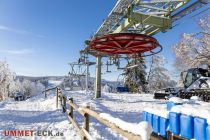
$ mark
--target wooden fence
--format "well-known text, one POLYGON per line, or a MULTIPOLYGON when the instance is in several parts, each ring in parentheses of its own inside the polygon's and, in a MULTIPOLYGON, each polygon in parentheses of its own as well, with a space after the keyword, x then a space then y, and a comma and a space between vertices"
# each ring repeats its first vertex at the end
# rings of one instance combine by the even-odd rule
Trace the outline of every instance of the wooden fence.
MULTIPOLYGON (((90 106, 84 106, 80 107, 76 104, 74 102, 73 98, 69 98, 69 99, 64 95, 62 93, 61 89, 58 87, 53 87, 55 88, 51 88, 44 91, 43 92, 45 95, 46 98, 47 96, 48 91, 50 91, 54 90, 56 94, 56 106, 58 109, 59 101, 62 108, 63 113, 66 113, 70 122, 75 128, 80 136, 83 140, 94 140, 94 138, 90 135, 89 130, 90 117, 92 117, 99 121, 101 123, 110 128, 114 131, 118 133, 123 136, 129 140, 141 140, 141 136, 132 133, 122 129, 118 126, 113 123, 112 123, 105 119, 101 118, 99 114, 96 112, 90 109, 90 106), (83 118, 84 122, 82 127, 80 127, 74 119, 74 111, 77 111, 83 118), (69 105, 69 108, 67 108, 67 105, 69 105)), ((180 140, 187 140, 177 135, 175 135, 167 131, 167 138, 164 138, 154 133, 151 134, 150 139, 151 140, 175 140, 173 139, 180 140)))
MULTIPOLYGON (((76 104, 74 102, 73 98, 69 98, 69 99, 64 95, 62 95, 62 92, 59 87, 54 87, 56 88, 49 89, 46 91, 55 90, 56 90, 56 107, 58 108, 59 101, 62 108, 64 114, 65 113, 66 113, 70 122, 75 128, 80 136, 83 140, 94 140, 94 138, 90 135, 89 130, 90 117, 92 117, 99 121, 101 123, 110 128, 114 131, 118 133, 123 136, 129 140, 141 140, 141 136, 139 135, 137 135, 122 129, 118 126, 113 123, 112 123, 105 119, 101 118, 99 114, 96 112, 90 109, 90 106, 84 106, 80 107, 76 104), (79 113, 82 117, 83 115, 83 118, 84 122, 82 127, 80 127, 76 121, 74 119, 74 111, 80 112, 79 113), (67 105, 69 105, 69 108, 67 108, 67 105)), ((45 93, 47 97, 47 93, 46 92, 42 92, 45 93)))
POLYGON ((47 89, 42 92, 43 93, 45 94, 45 99, 47 96, 47 94, 49 91, 56 90, 56 92, 57 94, 57 90, 60 88, 58 87, 55 87, 47 89))

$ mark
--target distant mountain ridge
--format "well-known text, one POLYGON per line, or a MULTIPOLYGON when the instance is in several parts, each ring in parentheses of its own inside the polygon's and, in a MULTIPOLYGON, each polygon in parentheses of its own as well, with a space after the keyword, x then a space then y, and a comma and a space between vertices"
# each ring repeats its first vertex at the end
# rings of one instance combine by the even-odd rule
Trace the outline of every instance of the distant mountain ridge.
POLYGON ((31 76, 24 76, 20 75, 22 76, 16 76, 16 79, 23 80, 24 79, 32 81, 37 81, 45 79, 46 80, 61 80, 67 77, 68 76, 37 76, 39 77, 31 76))

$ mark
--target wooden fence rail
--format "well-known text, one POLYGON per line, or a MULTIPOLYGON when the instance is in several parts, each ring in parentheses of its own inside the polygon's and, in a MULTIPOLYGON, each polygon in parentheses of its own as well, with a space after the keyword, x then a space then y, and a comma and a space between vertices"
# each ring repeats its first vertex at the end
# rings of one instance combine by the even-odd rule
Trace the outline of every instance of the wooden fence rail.
MULTIPOLYGON (((90 117, 92 117, 99 121, 101 123, 112 129, 114 131, 118 133, 123 136, 129 140, 140 140, 142 139, 140 135, 137 135, 122 129, 118 126, 113 123, 112 123, 105 119, 100 117, 100 115, 96 112, 90 109, 90 106, 84 106, 80 107, 76 104, 74 103, 73 98, 69 98, 69 99, 64 95, 62 95, 62 92, 60 88, 58 87, 53 87, 55 88, 46 89, 46 90, 42 92, 45 93, 45 97, 47 97, 47 92, 50 91, 55 90, 56 96, 56 107, 58 108, 59 101, 62 108, 63 113, 66 113, 69 120, 75 128, 80 136, 83 140, 94 140, 94 138, 90 135, 89 130, 90 117), (80 115, 84 117, 84 122, 82 127, 80 127, 74 119, 74 111, 80 112, 79 113, 80 115), (67 105, 69 105, 69 108, 67 108, 67 105)), ((151 140, 164 140, 168 139, 171 140, 175 139, 180 140, 186 140, 178 136, 174 135, 169 132, 167 132, 167 138, 164 138, 154 133, 151 134, 150 139, 151 140)))
POLYGON ((112 123, 105 119, 101 118, 99 114, 96 112, 90 109, 90 106, 84 106, 80 107, 76 104, 74 103, 73 98, 66 99, 68 98, 64 95, 62 95, 62 92, 60 88, 58 87, 52 87, 54 88, 47 89, 42 92, 46 95, 44 96, 47 97, 47 93, 48 91, 52 91, 54 90, 56 94, 56 108, 58 108, 59 103, 59 101, 62 108, 63 113, 66 113, 68 118, 70 122, 75 128, 80 136, 83 140, 94 140, 94 138, 90 135, 89 130, 90 116, 94 118, 100 122, 113 130, 118 133, 125 137, 129 140, 141 140, 141 136, 139 135, 137 135, 122 129, 118 126, 113 123, 112 123), (84 117, 84 122, 82 127, 80 127, 74 119, 74 111, 80 112, 79 113, 80 115, 84 117), (69 108, 67 108, 67 105, 69 105, 69 108))
MULTIPOLYGON (((68 98, 60 93, 62 92, 57 92, 56 97, 57 95, 56 99, 59 98, 60 100, 60 102, 63 112, 67 114, 69 120, 75 128, 80 136, 83 140, 93 140, 92 136, 89 134, 89 130, 90 116, 94 118, 100 122, 113 130, 118 133, 130 140, 141 140, 141 136, 139 135, 137 135, 122 129, 118 126, 113 123, 112 123, 105 119, 101 118, 99 114, 96 112, 90 109, 90 106, 84 106, 80 107, 76 104, 74 103, 73 98, 66 99, 68 98), (84 122, 82 127, 80 127, 74 119, 74 111, 80 112, 79 113, 80 115, 84 117, 84 122), (68 110, 67 105, 67 103, 70 107, 68 110)), ((58 101, 57 99, 56 102, 56 106, 57 108, 58 101)))
POLYGON ((60 87, 54 87, 52 88, 46 89, 43 91, 41 92, 45 94, 45 99, 47 96, 47 92, 49 91, 56 90, 60 87))
POLYGON ((41 92, 45 94, 45 99, 47 96, 47 92, 51 91, 55 91, 56 97, 56 108, 58 108, 58 105, 59 95, 62 95, 61 88, 60 88, 56 86, 57 87, 50 88, 43 91, 41 92))

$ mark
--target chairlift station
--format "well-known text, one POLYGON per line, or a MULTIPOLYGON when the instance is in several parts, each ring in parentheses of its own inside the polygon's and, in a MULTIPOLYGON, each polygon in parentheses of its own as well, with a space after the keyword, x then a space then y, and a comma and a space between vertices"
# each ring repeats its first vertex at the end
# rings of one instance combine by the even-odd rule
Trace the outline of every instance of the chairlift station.
MULTIPOLYGON (((155 38, 151 37, 160 32, 166 32, 171 29, 173 29, 173 23, 178 20, 187 15, 188 15, 196 10, 209 3, 209 0, 118 0, 116 4, 107 17, 103 22, 94 35, 90 40, 85 41, 86 47, 80 51, 81 56, 84 57, 84 55, 91 55, 96 57, 96 70, 95 93, 95 97, 100 99, 101 95, 101 74, 102 58, 106 57, 114 63, 107 63, 107 67, 114 64, 119 66, 120 58, 131 59, 153 55, 160 52, 162 49, 162 47, 155 38)), ((84 60, 82 64, 86 65, 84 60)))

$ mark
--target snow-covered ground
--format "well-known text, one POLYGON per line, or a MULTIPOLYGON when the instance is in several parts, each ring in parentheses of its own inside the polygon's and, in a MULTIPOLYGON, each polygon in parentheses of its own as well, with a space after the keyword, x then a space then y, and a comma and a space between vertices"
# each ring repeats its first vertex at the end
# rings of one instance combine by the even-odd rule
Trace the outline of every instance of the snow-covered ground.
MULTIPOLYGON (((112 117, 121 119, 122 120, 130 123, 134 123, 136 124, 140 122, 140 115, 141 111, 143 111, 146 106, 154 106, 160 104, 160 105, 164 103, 165 101, 161 100, 163 101, 153 99, 153 95, 149 94, 132 94, 126 93, 128 94, 107 93, 103 93, 102 98, 98 99, 94 99, 94 95, 90 93, 86 95, 84 91, 76 91, 72 92, 66 92, 67 97, 73 97, 75 103, 79 105, 84 105, 82 104, 86 103, 90 104, 92 110, 94 110, 99 113, 106 113, 111 115, 112 117)), ((97 139, 112 139, 114 140, 123 139, 121 136, 115 133, 109 128, 108 128, 100 123, 96 120, 92 118, 91 117, 90 131, 91 135, 97 139)), ((81 126, 82 124, 82 116, 81 118, 79 114, 76 114, 78 119, 78 123, 79 121, 81 126)))
POLYGON ((49 84, 54 85, 52 86, 57 86, 61 84, 63 82, 60 80, 49 80, 49 84))
POLYGON ((79 137, 75 131, 72 125, 69 125, 66 115, 63 115, 60 109, 56 109, 55 106, 55 99, 54 95, 52 95, 46 100, 45 100, 43 95, 39 95, 37 96, 32 98, 25 101, 16 101, 10 100, 4 101, 0 103, 0 130, 1 132, 0 139, 8 140, 15 139, 32 139, 36 140, 45 139, 61 139, 65 140, 67 135, 73 139, 79 139, 79 137), (64 134, 64 137, 60 136, 52 137, 51 136, 47 137, 33 136, 35 137, 11 137, 5 136, 2 134, 4 130, 24 130, 45 131, 51 131, 54 133, 52 134, 59 132, 64 134))
MULTIPOLYGON (((72 125, 68 121, 66 114, 62 113, 61 109, 55 109, 55 96, 52 92, 46 99, 41 94, 31 98, 25 101, 19 101, 19 102, 11 100, 0 102, 0 131, 7 130, 35 130, 33 131, 42 130, 49 130, 55 132, 63 132, 64 136, 47 137, 43 137, 37 136, 32 138, 35 139, 70 139, 75 140, 80 139, 72 125)), ((92 109, 99 113, 106 113, 111 115, 112 117, 117 118, 129 123, 138 124, 140 121, 140 114, 144 109, 146 107, 162 106, 166 101, 162 100, 157 100, 153 99, 153 95, 149 94, 133 94, 125 93, 127 94, 107 93, 103 93, 102 98, 100 99, 94 99, 94 95, 91 93, 87 93, 87 94, 83 91, 73 91, 71 92, 63 92, 69 97, 73 97, 75 103, 79 105, 83 105, 85 103, 89 103, 92 109)), ((125 139, 119 135, 114 132, 109 128, 103 125, 93 118, 91 116, 90 121, 90 135, 99 140, 111 139, 114 140, 125 139)), ((73 116, 81 127, 83 123, 83 117, 75 111, 73 116)), ((14 137, 0 136, 0 139, 14 139, 14 137)), ((18 139, 32 139, 31 137, 18 137, 18 139)))

